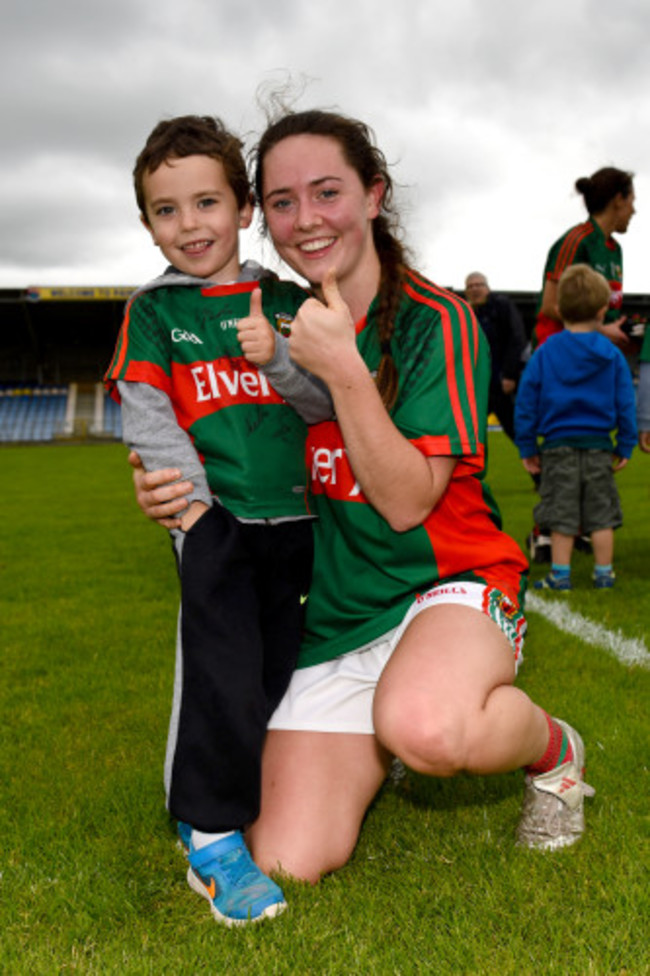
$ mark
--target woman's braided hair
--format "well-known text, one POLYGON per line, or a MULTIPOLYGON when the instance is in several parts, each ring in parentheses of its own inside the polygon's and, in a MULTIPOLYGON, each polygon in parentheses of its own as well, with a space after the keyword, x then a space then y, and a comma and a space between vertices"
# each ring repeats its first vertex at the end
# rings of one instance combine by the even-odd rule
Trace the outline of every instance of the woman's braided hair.
POLYGON ((291 136, 308 134, 328 137, 338 142, 346 161, 357 173, 363 186, 368 190, 380 180, 384 187, 379 214, 373 221, 373 238, 381 267, 377 317, 377 330, 381 353, 376 383, 383 402, 388 410, 394 405, 398 391, 398 376, 390 345, 401 299, 403 282, 408 265, 406 250, 400 239, 397 219, 392 207, 393 184, 384 155, 375 144, 373 133, 363 122, 332 112, 320 110, 311 110, 301 112, 288 112, 267 127, 255 150, 255 169, 254 182, 258 203, 263 202, 263 170, 265 155, 278 143, 291 136))

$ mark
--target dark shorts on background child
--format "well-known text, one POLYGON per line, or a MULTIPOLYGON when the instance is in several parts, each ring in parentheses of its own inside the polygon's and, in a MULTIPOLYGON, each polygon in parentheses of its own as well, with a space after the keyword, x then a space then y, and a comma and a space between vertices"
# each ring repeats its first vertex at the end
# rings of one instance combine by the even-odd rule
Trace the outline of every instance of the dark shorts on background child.
POLYGON ((537 524, 548 526, 551 530, 567 535, 589 534, 600 529, 617 528, 622 525, 622 510, 612 468, 613 456, 610 451, 559 446, 542 452, 542 466, 540 488, 541 500, 533 511, 537 524))

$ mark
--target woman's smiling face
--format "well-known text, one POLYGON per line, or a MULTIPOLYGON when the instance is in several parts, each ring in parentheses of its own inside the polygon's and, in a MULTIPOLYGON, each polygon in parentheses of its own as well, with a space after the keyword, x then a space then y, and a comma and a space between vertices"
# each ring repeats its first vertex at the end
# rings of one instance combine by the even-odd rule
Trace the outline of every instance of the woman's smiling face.
POLYGON ((287 137, 272 147, 263 159, 263 207, 267 226, 278 254, 294 270, 314 285, 320 283, 326 271, 335 267, 340 287, 345 291, 361 282, 367 286, 369 273, 373 278, 378 276, 378 261, 372 234, 372 221, 378 215, 384 188, 380 179, 369 190, 364 187, 356 171, 345 159, 337 140, 328 136, 301 134, 287 137))

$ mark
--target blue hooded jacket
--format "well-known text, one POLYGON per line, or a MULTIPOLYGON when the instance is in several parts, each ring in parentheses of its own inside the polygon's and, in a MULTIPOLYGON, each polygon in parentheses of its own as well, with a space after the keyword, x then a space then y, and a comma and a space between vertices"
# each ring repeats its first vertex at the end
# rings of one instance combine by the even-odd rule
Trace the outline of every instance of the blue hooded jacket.
POLYGON ((620 457, 629 458, 637 440, 634 387, 629 367, 622 353, 611 341, 598 332, 573 332, 566 330, 549 338, 534 352, 522 375, 515 405, 515 442, 522 458, 535 456, 542 450, 561 445, 608 450, 620 457), (618 432, 615 444, 611 436, 614 430, 618 432), (544 438, 544 445, 538 445, 538 438, 544 438))

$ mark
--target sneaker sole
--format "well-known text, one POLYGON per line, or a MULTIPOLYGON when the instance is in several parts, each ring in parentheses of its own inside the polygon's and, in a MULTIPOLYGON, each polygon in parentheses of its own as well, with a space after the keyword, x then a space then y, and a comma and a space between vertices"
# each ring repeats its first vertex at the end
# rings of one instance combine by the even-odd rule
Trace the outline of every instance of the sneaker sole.
POLYGON ((559 838, 543 843, 532 844, 528 843, 519 843, 518 846, 522 846, 532 850, 541 851, 546 851, 551 852, 571 846, 577 842, 580 838, 580 836, 576 836, 572 838, 559 838))
POLYGON ((191 867, 187 871, 187 880, 190 888, 209 902, 212 913, 216 921, 229 927, 238 927, 256 923, 268 918, 275 917, 283 912, 287 908, 287 903, 283 901, 275 903, 266 907, 259 915, 253 918, 241 919, 236 919, 221 913, 216 907, 205 886, 196 876, 191 867))

